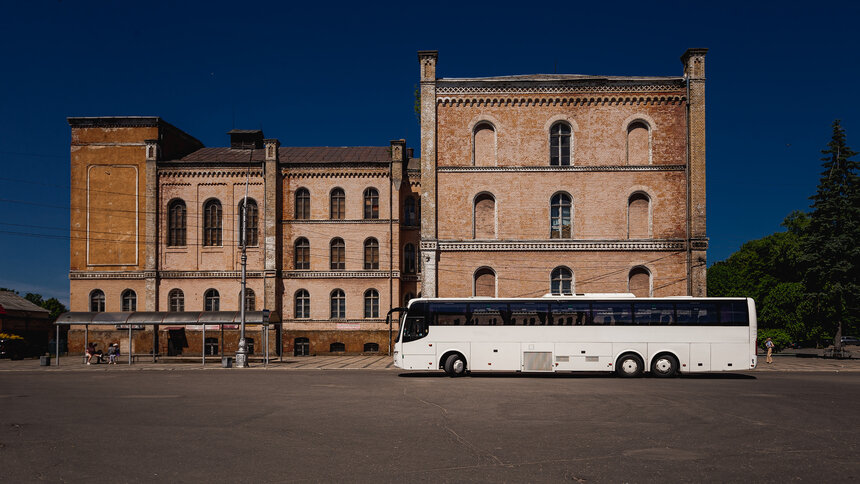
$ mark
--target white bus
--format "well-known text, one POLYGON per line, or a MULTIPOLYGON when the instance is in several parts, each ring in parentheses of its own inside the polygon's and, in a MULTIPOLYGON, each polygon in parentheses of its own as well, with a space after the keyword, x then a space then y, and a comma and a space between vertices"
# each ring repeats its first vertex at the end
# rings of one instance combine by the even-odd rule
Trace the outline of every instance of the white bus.
POLYGON ((403 311, 393 354, 395 367, 407 370, 444 370, 454 377, 473 371, 519 371, 524 372, 613 371, 623 377, 637 377, 646 372, 658 377, 669 377, 682 373, 749 370, 756 367, 756 341, 757 327, 754 301, 749 298, 699 298, 687 297, 637 298, 630 294, 588 294, 573 296, 547 296, 540 298, 424 298, 411 300, 403 311))

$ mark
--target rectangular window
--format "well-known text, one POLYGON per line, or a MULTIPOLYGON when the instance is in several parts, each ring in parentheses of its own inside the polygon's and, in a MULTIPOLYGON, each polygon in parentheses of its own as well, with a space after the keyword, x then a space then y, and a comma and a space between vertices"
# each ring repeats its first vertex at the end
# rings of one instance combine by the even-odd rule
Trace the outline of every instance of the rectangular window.
POLYGON ((560 301, 550 303, 550 325, 562 326, 583 325, 588 325, 593 324, 590 306, 588 303, 583 303, 560 301))
POLYGON ((524 302, 515 304, 511 306, 511 312, 510 325, 519 325, 532 326, 539 325, 541 326, 546 324, 548 317, 548 305, 545 303, 531 302, 524 302))
POLYGON ((719 303, 720 307, 720 325, 741 326, 749 326, 749 318, 747 301, 743 301, 723 301, 719 303))
POLYGON ((468 303, 453 302, 451 303, 431 303, 429 306, 429 312, 434 316, 433 324, 444 326, 461 326, 469 324, 468 303))
POLYGON ((473 324, 485 326, 499 326, 509 324, 510 315, 507 303, 479 302, 472 302, 470 307, 473 324))
POLYGON ((631 307, 631 303, 615 302, 602 302, 593 304, 593 324, 598 325, 631 325, 633 321, 631 307))
POLYGON ((719 324, 719 316, 718 303, 714 302, 693 301, 695 302, 689 302, 677 303, 676 307, 677 315, 677 323, 682 325, 703 326, 711 326, 719 324))
POLYGON ((637 325, 675 325, 674 303, 655 302, 651 303, 647 302, 640 303, 634 303, 634 323, 637 325))

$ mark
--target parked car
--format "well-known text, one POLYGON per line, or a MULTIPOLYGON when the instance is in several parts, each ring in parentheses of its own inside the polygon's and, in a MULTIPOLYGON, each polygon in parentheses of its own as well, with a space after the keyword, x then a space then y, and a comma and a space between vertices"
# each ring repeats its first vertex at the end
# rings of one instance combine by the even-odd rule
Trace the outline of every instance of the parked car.
POLYGON ((841 341, 842 345, 860 345, 860 338, 853 336, 842 336, 841 341))

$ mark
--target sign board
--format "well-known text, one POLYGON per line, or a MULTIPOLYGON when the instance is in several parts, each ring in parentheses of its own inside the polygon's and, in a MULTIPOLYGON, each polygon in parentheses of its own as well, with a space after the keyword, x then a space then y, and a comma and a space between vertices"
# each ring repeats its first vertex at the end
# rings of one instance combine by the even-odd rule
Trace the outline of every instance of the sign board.
POLYGON ((360 328, 360 323, 337 323, 336 325, 336 329, 339 330, 359 330, 360 328))

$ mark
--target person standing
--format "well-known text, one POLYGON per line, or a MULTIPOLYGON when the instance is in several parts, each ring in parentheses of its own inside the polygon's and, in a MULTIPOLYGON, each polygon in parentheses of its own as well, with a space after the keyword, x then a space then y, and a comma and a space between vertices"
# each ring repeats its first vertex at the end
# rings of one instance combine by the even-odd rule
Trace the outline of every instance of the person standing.
POLYGON ((771 364, 773 363, 772 354, 774 346, 774 344, 771 338, 767 338, 766 341, 765 346, 767 350, 766 363, 771 364))

